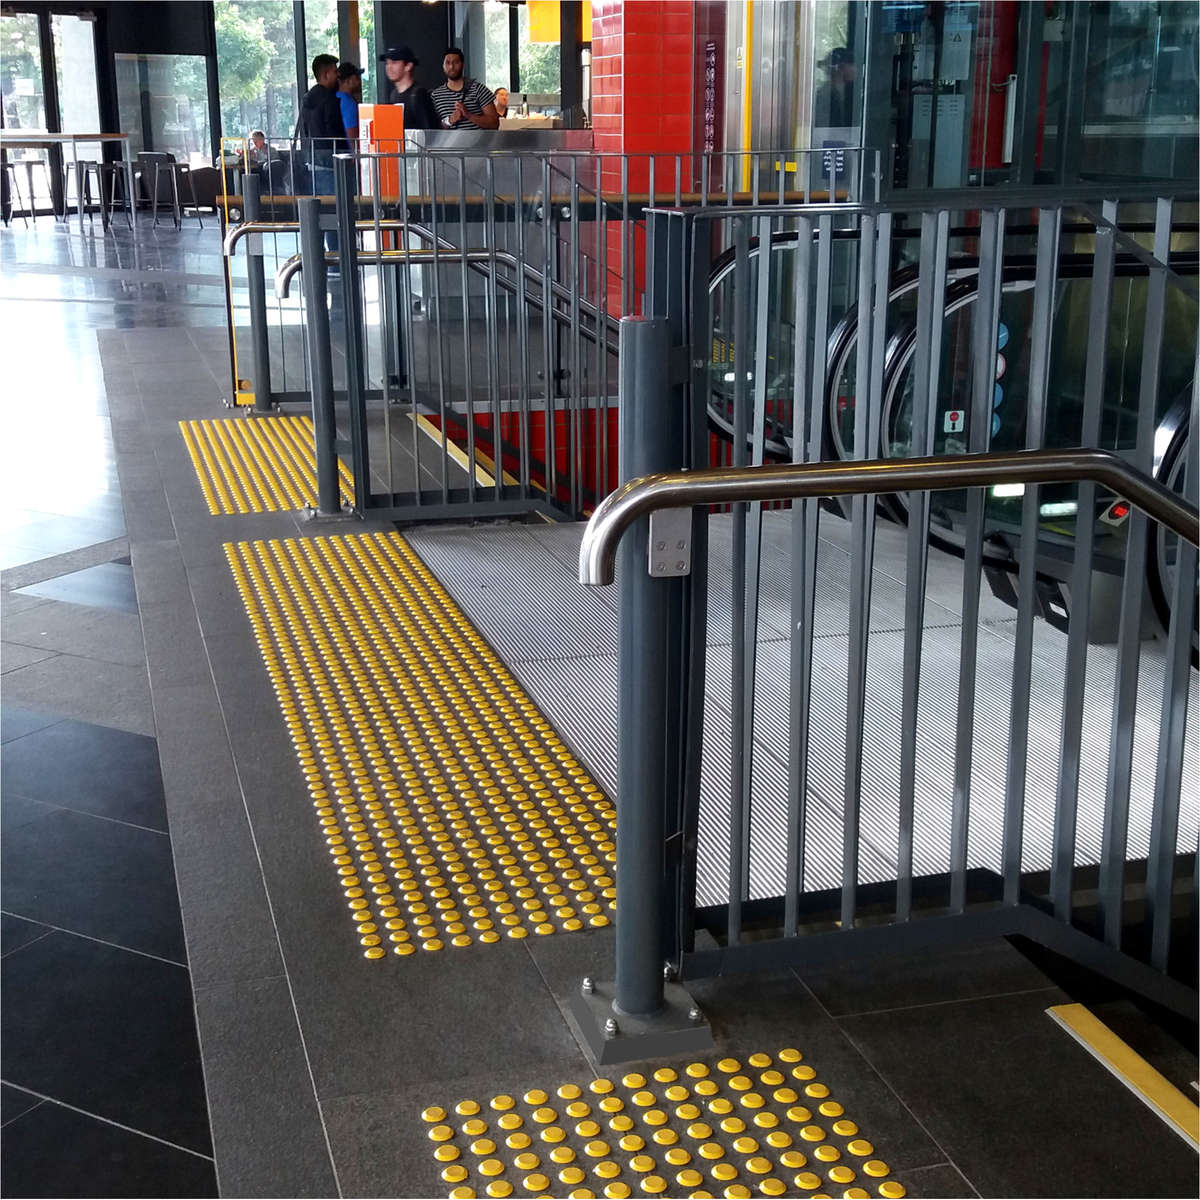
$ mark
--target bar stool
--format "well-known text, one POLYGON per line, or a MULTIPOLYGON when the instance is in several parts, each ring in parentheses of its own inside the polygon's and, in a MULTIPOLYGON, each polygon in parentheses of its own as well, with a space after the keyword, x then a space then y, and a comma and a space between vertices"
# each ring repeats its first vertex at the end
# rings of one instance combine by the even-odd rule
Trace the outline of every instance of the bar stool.
POLYGON ((121 194, 121 206, 126 216, 128 228, 134 229, 134 197, 128 194, 128 184, 125 163, 121 161, 101 161, 99 165, 99 172, 102 210, 104 211, 106 228, 112 224, 112 216, 116 206, 116 192, 119 184, 121 194))
MULTIPOLYGON (((28 215, 36 224, 37 214, 33 174, 35 168, 40 167, 44 176, 47 191, 53 198, 50 169, 47 159, 40 157, 26 158, 14 163, 10 162, 10 166, 20 166, 24 167, 27 179, 28 209, 28 215)), ((58 212, 54 210, 55 219, 58 220, 58 212)))
POLYGON ((158 226, 158 198, 161 173, 165 170, 170 177, 174 221, 176 230, 182 229, 183 206, 181 207, 179 192, 179 180, 182 175, 187 179, 192 200, 192 208, 202 230, 204 225, 189 164, 172 161, 155 160, 154 185, 152 196, 153 225, 158 226))
POLYGON ((65 163, 63 169, 64 217, 69 207, 70 182, 73 177, 78 179, 83 193, 76 196, 76 201, 88 215, 89 220, 94 224, 94 214, 91 209, 93 199, 92 180, 95 179, 95 197, 102 217, 102 228, 107 231, 109 224, 109 212, 105 204, 104 171, 105 164, 101 160, 79 159, 77 163, 65 163), (77 165, 80 173, 76 175, 77 165))
POLYGON ((14 205, 13 200, 14 194, 17 199, 24 225, 27 229, 29 224, 17 179, 16 164, 6 158, 2 164, 8 190, 8 203, 0 213, 6 226, 11 224, 14 213, 18 209, 14 205))

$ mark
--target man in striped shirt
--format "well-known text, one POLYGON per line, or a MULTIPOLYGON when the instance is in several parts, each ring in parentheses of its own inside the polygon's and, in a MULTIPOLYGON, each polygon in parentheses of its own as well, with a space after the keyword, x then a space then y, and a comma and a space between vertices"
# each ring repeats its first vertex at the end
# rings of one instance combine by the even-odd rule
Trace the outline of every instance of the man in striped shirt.
POLYGON ((464 77, 464 58, 461 50, 451 47, 445 53, 442 67, 447 81, 432 93, 432 100, 444 128, 467 128, 498 129, 499 117, 494 104, 494 95, 486 86, 476 80, 464 77))

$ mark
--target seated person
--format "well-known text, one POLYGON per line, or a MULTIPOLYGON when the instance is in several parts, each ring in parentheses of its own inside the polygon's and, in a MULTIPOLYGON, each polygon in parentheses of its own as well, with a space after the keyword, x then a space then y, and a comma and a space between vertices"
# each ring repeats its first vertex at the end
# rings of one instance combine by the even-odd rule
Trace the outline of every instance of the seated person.
POLYGON ((250 134, 248 149, 248 160, 246 165, 248 169, 260 169, 270 161, 271 155, 271 147, 267 144, 264 132, 260 130, 255 130, 250 134))
POLYGON ((502 86, 494 90, 494 107, 499 117, 503 119, 507 116, 509 104, 509 90, 502 86))

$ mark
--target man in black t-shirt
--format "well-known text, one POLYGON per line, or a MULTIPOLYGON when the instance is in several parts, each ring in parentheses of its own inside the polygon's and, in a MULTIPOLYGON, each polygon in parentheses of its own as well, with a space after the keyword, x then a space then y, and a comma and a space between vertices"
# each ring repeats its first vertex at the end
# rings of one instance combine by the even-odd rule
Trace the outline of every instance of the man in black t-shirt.
POLYGON ((442 66, 447 82, 432 93, 432 99, 443 128, 479 128, 493 130, 499 127, 499 116, 495 108, 493 93, 479 81, 463 77, 464 58, 461 50, 451 47, 446 50, 442 66))
POLYGON ((392 86, 390 92, 389 103, 404 105, 404 127, 406 131, 412 129, 437 129, 441 125, 427 89, 415 84, 414 69, 420 62, 409 46, 401 45, 387 49, 379 60, 384 64, 385 74, 392 86))
POLYGON ((311 153, 313 163, 319 166, 332 166, 332 153, 347 151, 349 147, 338 97, 337 58, 323 53, 312 61, 312 71, 316 81, 303 98, 298 125, 298 135, 305 146, 307 159, 311 153))

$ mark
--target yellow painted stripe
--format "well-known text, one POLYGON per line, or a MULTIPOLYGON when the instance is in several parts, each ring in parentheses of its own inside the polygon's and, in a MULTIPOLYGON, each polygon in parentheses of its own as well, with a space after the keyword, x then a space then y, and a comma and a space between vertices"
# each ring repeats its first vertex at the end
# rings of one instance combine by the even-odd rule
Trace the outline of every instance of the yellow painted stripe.
MULTIPOLYGON (((211 514, 288 511, 316 503, 317 484, 312 420, 306 416, 274 416, 266 418, 210 420, 180 422, 180 429, 211 514)), ((351 500, 353 493, 353 474, 340 460, 338 464, 342 500, 351 500)))
POLYGON ((1083 1005, 1076 1003, 1050 1007, 1047 1013, 1194 1148, 1200 1150, 1200 1108, 1116 1035, 1083 1005))

